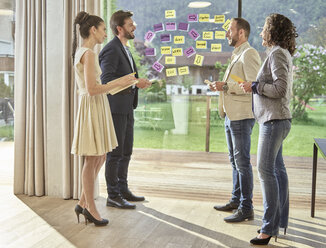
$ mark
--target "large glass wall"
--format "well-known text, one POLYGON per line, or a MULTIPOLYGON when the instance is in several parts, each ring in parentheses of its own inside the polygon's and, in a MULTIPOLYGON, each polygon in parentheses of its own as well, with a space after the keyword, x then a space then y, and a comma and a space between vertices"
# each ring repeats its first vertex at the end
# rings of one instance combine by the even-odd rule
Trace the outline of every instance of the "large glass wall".
POLYGON ((14 136, 13 126, 14 122, 14 28, 15 24, 14 19, 14 8, 15 0, 0 0, 0 141, 13 140, 14 136))

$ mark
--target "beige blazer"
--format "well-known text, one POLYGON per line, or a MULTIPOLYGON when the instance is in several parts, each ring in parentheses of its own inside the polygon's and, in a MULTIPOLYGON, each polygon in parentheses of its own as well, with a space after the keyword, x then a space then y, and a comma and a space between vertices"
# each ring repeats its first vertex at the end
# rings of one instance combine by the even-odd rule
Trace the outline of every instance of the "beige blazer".
POLYGON ((261 60, 259 55, 257 51, 253 48, 252 48, 248 42, 244 42, 243 44, 238 47, 234 49, 233 54, 232 52, 231 62, 226 71, 224 76, 223 81, 226 82, 229 88, 227 92, 220 91, 218 107, 220 116, 225 119, 225 115, 232 121, 254 118, 252 111, 252 93, 244 93, 242 89, 239 86, 238 82, 236 82, 230 78, 230 74, 233 74, 241 78, 246 81, 255 81, 261 64, 261 60))

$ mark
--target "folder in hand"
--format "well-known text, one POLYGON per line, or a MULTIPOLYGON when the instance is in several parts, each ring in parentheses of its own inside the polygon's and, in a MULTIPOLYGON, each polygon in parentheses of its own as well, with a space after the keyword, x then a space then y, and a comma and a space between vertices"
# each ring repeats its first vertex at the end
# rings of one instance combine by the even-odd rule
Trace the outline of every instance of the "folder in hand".
POLYGON ((230 74, 231 79, 234 80, 234 81, 239 83, 239 84, 243 82, 244 82, 246 81, 241 78, 233 74, 230 74))
MULTIPOLYGON (((138 80, 134 80, 133 82, 132 80, 132 83, 128 85, 123 87, 119 86, 117 86, 110 90, 109 93, 112 95, 114 95, 119 92, 132 86, 133 85, 138 83, 138 80)), ((134 71, 134 73, 128 74, 122 77, 116 79, 109 82, 107 83, 110 83, 115 82, 119 80, 123 80, 125 76, 137 74, 134 71)))

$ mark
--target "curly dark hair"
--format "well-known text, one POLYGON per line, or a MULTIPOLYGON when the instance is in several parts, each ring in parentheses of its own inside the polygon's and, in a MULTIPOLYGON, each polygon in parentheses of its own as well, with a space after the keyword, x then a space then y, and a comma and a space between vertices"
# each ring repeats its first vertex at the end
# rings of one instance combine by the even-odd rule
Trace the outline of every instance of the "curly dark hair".
POLYGON ((277 45, 283 48, 288 50, 291 55, 293 55, 295 51, 296 47, 296 42, 295 38, 299 37, 296 31, 296 28, 290 19, 289 19, 283 15, 275 13, 271 13, 266 19, 265 24, 267 24, 266 28, 267 38, 266 43, 267 41, 268 46, 273 46, 277 45))

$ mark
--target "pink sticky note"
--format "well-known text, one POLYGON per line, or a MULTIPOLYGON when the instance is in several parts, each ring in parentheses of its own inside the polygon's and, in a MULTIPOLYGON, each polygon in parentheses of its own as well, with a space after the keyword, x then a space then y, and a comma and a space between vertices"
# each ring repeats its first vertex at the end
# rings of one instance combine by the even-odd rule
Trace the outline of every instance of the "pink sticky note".
POLYGON ((187 58, 191 57, 192 55, 196 54, 196 52, 194 48, 192 47, 190 47, 185 50, 184 51, 185 55, 186 53, 187 58))
POLYGON ((155 37, 155 33, 151 31, 149 31, 145 34, 145 38, 144 36, 145 41, 151 42, 154 38, 155 37))
POLYGON ((160 37, 161 42, 170 42, 171 40, 171 35, 169 34, 161 34, 160 37))
POLYGON ((162 71, 164 68, 164 66, 158 62, 156 61, 152 66, 153 69, 159 72, 163 72, 162 71))
POLYGON ((178 30, 183 31, 188 31, 189 27, 189 24, 187 23, 180 22, 178 26, 178 30))
POLYGON ((188 22, 198 22, 198 15, 196 14, 188 14, 188 19, 187 17, 188 22))
POLYGON ((176 23, 174 22, 168 22, 164 25, 166 26, 166 31, 175 31, 176 29, 176 23))
POLYGON ((156 49, 154 48, 146 48, 145 51, 145 55, 148 56, 156 56, 156 49))
POLYGON ((155 24, 153 25, 154 31, 155 32, 159 32, 164 31, 164 27, 163 23, 157 23, 159 24, 155 24))
POLYGON ((190 37, 194 40, 197 40, 200 36, 200 35, 195 29, 191 29, 188 33, 190 37))

